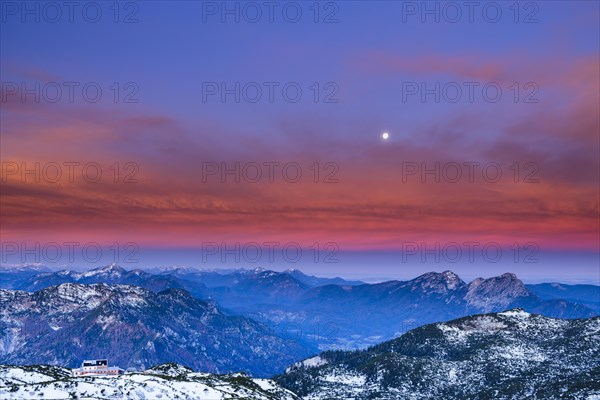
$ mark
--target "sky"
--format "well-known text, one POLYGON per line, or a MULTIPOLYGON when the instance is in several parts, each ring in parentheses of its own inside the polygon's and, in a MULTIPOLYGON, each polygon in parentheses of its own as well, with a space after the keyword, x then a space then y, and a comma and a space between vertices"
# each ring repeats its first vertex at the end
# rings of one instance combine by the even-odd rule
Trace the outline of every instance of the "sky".
POLYGON ((38 262, 53 266, 94 266, 110 261, 129 266, 188 265, 207 268, 234 267, 299 268, 316 275, 376 279, 408 278, 426 271, 451 269, 465 277, 492 276, 509 270, 526 279, 600 283, 600 102, 599 98, 600 4, 594 1, 480 2, 472 10, 462 2, 341 1, 337 2, 78 2, 2 2, 0 12, 1 125, 1 263, 11 264, 38 262))

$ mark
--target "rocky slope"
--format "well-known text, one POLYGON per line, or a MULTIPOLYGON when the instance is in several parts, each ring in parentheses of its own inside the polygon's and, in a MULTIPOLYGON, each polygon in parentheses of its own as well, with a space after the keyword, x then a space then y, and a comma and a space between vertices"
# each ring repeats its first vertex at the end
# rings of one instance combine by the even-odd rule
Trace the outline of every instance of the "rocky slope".
POLYGON ((291 363, 314 352, 316 349, 303 343, 275 335, 268 327, 247 318, 224 315, 215 304, 193 298, 188 292, 180 289, 170 289, 157 293, 135 286, 98 284, 86 285, 68 283, 50 287, 33 293, 20 291, 0 290, 0 364, 51 364, 72 367, 88 358, 106 358, 122 368, 144 369, 151 365, 169 361, 185 364, 202 371, 221 373, 243 371, 259 376, 267 376, 282 370, 291 363))
POLYGON ((397 339, 380 344, 364 351, 345 352, 331 351, 296 364, 275 379, 283 386, 308 399, 344 398, 363 399, 518 399, 525 398, 548 399, 600 399, 600 318, 573 320, 561 320, 531 314, 519 309, 504 312, 471 316, 444 323, 427 325, 411 331, 397 339))

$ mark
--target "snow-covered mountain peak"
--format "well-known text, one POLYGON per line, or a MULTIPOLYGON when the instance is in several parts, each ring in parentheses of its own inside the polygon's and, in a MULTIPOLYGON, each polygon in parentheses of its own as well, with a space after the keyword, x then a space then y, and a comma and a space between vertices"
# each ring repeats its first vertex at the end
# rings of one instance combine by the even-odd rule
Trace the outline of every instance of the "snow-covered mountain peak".
POLYGON ((104 275, 119 276, 127 271, 115 263, 108 264, 109 265, 93 269, 82 274, 83 277, 89 277, 99 275, 104 275))
POLYGON ((517 299, 532 296, 532 294, 526 287, 521 280, 518 279, 515 274, 510 273, 506 273, 498 277, 495 277, 483 280, 479 278, 472 282, 469 286, 465 298, 470 306, 482 308, 486 312, 496 309, 508 306, 517 299))
POLYGON ((112 297, 118 297, 122 299, 139 299, 147 296, 149 292, 145 289, 140 287, 127 285, 114 285, 101 283, 88 285, 76 283, 64 283, 59 285, 47 288, 35 293, 33 297, 38 305, 42 306, 47 305, 63 305, 70 304, 77 308, 83 309, 96 307, 102 302, 112 297))
POLYGON ((507 272, 499 276, 498 278, 506 280, 516 280, 520 282, 520 281, 514 273, 507 272))
POLYGON ((103 290, 105 285, 84 285, 72 283, 65 283, 57 286, 42 290, 41 293, 46 293, 50 295, 55 294, 55 299, 66 300, 70 302, 84 302, 88 300, 92 297, 104 297, 107 292, 103 290))
POLYGON ((468 288, 469 286, 469 290, 471 290, 475 288, 481 284, 484 280, 484 278, 478 277, 469 283, 468 288))
POLYGON ((464 287, 466 284, 453 272, 448 270, 441 273, 431 272, 424 274, 411 281, 413 283, 419 286, 424 290, 439 293, 445 293, 464 287))
POLYGON ((450 289, 454 289, 465 284, 459 277, 458 275, 453 272, 449 270, 442 272, 443 276, 447 286, 450 289))

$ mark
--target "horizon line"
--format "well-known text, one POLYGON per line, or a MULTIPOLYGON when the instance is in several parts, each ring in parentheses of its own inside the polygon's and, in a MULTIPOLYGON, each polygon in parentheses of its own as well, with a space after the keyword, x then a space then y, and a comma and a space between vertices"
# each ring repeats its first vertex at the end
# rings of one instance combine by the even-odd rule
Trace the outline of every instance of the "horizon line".
POLYGON ((451 269, 435 270, 428 270, 421 273, 408 276, 405 274, 395 277, 387 275, 383 276, 366 276, 360 277, 342 276, 338 274, 332 275, 318 275, 299 268, 274 269, 261 267, 250 268, 246 267, 201 267, 189 265, 168 265, 137 267, 128 269, 119 263, 112 262, 108 264, 96 264, 88 268, 78 265, 63 265, 54 267, 39 263, 5 264, 0 263, 0 275, 7 270, 21 268, 44 268, 40 273, 54 273, 62 271, 87 272, 112 266, 116 266, 127 272, 138 270, 150 273, 161 271, 165 272, 184 269, 200 272, 215 272, 256 271, 281 273, 297 271, 305 275, 323 279, 340 279, 352 282, 361 282, 365 284, 375 284, 396 281, 409 281, 430 273, 441 274, 447 272, 451 272, 465 282, 469 283, 479 278, 486 279, 494 278, 507 274, 512 274, 525 284, 538 284, 545 283, 549 284, 586 285, 600 286, 600 273, 597 278, 589 276, 574 276, 571 280, 559 275, 541 275, 537 276, 521 275, 511 271, 506 271, 500 274, 484 274, 480 275, 472 274, 458 274, 451 269))

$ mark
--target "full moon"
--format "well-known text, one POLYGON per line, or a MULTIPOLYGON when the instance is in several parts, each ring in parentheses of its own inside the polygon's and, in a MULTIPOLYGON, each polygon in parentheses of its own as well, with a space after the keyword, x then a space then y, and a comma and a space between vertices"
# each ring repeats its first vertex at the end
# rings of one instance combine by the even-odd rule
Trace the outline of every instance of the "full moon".
POLYGON ((389 134, 388 132, 384 132, 382 135, 382 137, 385 141, 386 140, 389 138, 389 134))

